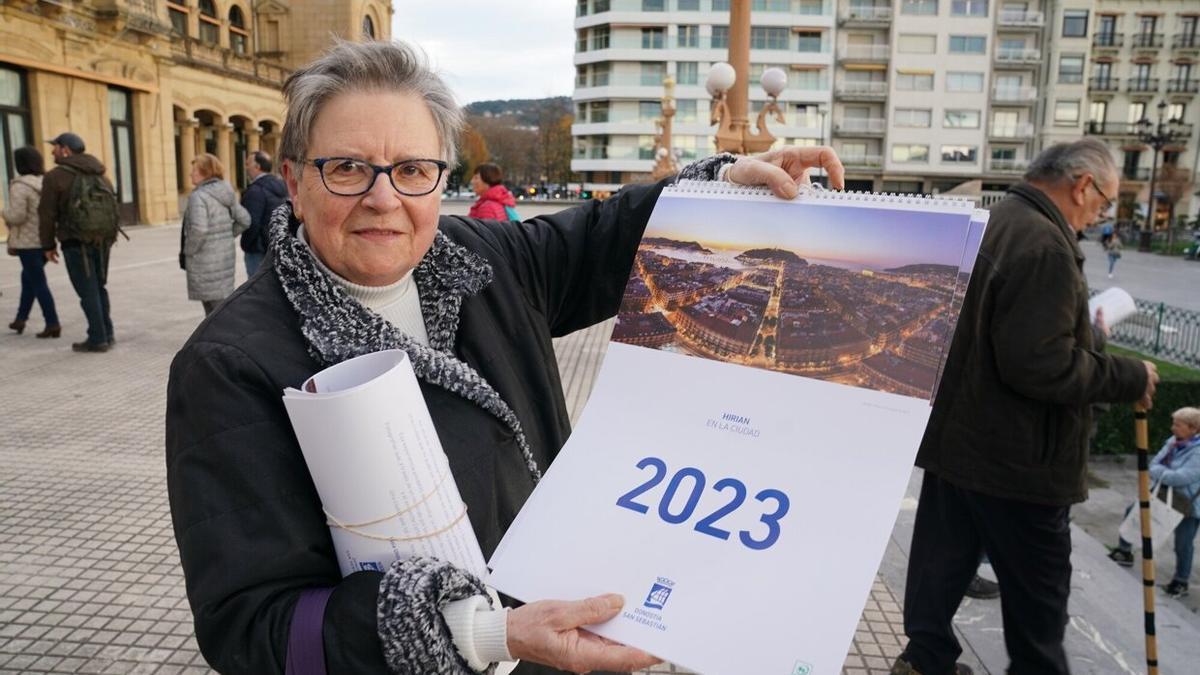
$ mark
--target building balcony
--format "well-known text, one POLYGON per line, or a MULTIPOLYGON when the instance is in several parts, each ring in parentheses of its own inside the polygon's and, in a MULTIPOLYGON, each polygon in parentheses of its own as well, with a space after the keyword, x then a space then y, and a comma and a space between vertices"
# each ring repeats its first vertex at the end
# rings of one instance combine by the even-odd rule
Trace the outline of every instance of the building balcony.
POLYGON ((1124 45, 1124 34, 1118 33, 1100 32, 1093 35, 1093 46, 1099 49, 1118 49, 1124 45))
POLYGON ((1179 135, 1185 138, 1189 138, 1193 135, 1194 125, 1189 123, 1176 122, 1173 127, 1179 135))
POLYGON ((1150 168, 1144 167, 1123 167, 1121 170, 1121 175, 1120 177, 1122 181, 1145 182, 1149 180, 1150 176, 1150 168))
POLYGON ((1027 141, 1032 140, 1034 132, 1034 126, 1030 123, 1018 123, 1016 124, 992 125, 989 131, 989 137, 994 139, 1017 140, 1027 141))
POLYGON ((177 64, 211 71, 223 75, 254 82, 276 88, 281 88, 291 71, 273 62, 237 53, 232 50, 187 36, 176 36, 171 43, 172 54, 177 64))
POLYGON ((1127 91, 1132 92, 1157 92, 1159 88, 1159 78, 1131 78, 1127 80, 1127 91))
POLYGON ((1138 132, 1138 125, 1134 123, 1103 121, 1089 121, 1085 123, 1085 134, 1093 135, 1116 136, 1136 136, 1138 132))
POLYGON ((1181 33, 1173 35, 1172 44, 1172 48, 1179 50, 1200 50, 1200 34, 1189 34, 1181 33))
POLYGON ((1022 104, 1031 105, 1037 101, 1038 91, 1036 87, 998 87, 993 89, 992 100, 996 102, 1010 104, 1022 104))
POLYGON ((1034 48, 997 48, 994 59, 998 67, 1015 65, 1019 66, 1030 65, 1036 65, 1042 61, 1042 55, 1041 50, 1034 48))
POLYGON ((1088 79, 1088 90, 1095 92, 1115 92, 1119 91, 1120 78, 1099 76, 1094 76, 1088 79))
POLYGON ((889 60, 890 56, 890 45, 882 44, 875 44, 871 45, 840 45, 836 54, 840 60, 856 62, 880 62, 889 60))
POLYGON ((1016 174, 1025 172, 1029 165, 1029 161, 1024 159, 990 159, 988 163, 988 170, 994 173, 1016 174))
POLYGON ((1000 26, 1007 28, 1026 28, 1035 29, 1044 26, 1044 13, 1036 11, 1001 9, 998 15, 997 21, 1000 26))
POLYGON ((870 100, 881 100, 886 98, 888 91, 887 82, 877 81, 872 82, 841 82, 837 83, 835 90, 838 97, 843 99, 870 100))
POLYGON ((1181 94, 1195 94, 1200 93, 1200 80, 1171 79, 1166 81, 1168 93, 1181 94))
POLYGON ((846 118, 834 122, 833 133, 843 136, 882 136, 887 130, 887 120, 883 118, 846 118))
POLYGON ((860 27, 883 26, 890 24, 893 16, 893 11, 890 5, 884 6, 873 6, 843 7, 839 9, 838 22, 839 26, 856 26, 860 27))
POLYGON ((883 157, 880 155, 846 155, 840 157, 844 167, 851 170, 858 169, 880 169, 883 165, 883 157))
POLYGON ((1159 33, 1136 33, 1131 36, 1131 46, 1136 49, 1158 49, 1163 47, 1164 41, 1164 35, 1159 33))

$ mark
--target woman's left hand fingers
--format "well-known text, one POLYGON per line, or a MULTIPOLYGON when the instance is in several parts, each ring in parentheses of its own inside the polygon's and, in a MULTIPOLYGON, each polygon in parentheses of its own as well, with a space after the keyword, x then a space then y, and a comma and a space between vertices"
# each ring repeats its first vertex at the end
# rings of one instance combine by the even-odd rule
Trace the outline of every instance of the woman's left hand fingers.
POLYGON ((828 173, 830 188, 844 189, 844 169, 834 150, 826 146, 788 146, 753 157, 741 157, 730 169, 728 177, 732 182, 745 185, 762 185, 770 187, 777 196, 789 199, 795 197, 798 192, 796 183, 808 183, 808 172, 815 168, 824 170, 828 173))

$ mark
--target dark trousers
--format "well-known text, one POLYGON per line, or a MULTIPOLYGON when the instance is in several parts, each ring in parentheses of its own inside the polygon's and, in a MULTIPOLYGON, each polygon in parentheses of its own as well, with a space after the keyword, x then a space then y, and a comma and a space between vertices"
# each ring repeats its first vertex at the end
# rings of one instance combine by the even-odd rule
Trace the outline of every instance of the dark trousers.
POLYGON ((45 253, 39 249, 24 249, 16 251, 22 266, 21 277, 21 291, 16 319, 23 322, 29 318, 35 298, 40 307, 47 326, 58 326, 59 322, 53 297, 50 290, 45 273, 45 253))
POLYGON ((962 650, 953 632, 951 621, 979 564, 981 551, 988 555, 1000 585, 1004 636, 1010 660, 1009 675, 1069 674, 1063 642, 1068 617, 1067 608, 1071 572, 1070 557, 1069 508, 1045 506, 988 496, 951 485, 931 472, 925 472, 913 534, 904 601, 904 623, 909 642, 902 657, 923 675, 944 675, 955 672, 955 663, 962 650))
POLYGON ((63 256, 70 280, 80 300, 81 307, 88 323, 87 334, 87 342, 94 345, 107 344, 115 338, 110 313, 110 305, 106 285, 108 268, 110 245, 96 246, 64 243, 62 247, 63 256))

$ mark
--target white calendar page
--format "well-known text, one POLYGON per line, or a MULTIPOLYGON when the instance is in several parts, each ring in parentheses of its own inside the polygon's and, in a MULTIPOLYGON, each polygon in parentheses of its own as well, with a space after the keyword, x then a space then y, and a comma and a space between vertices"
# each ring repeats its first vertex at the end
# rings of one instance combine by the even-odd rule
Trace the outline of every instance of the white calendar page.
POLYGON ((490 560, 492 586, 521 600, 570 599, 617 591, 627 602, 618 617, 592 630, 701 673, 802 675, 839 673, 904 492, 986 217, 957 201, 837 194, 784 202, 752 190, 717 190, 701 184, 663 193, 642 243, 612 342, 581 422, 490 560))

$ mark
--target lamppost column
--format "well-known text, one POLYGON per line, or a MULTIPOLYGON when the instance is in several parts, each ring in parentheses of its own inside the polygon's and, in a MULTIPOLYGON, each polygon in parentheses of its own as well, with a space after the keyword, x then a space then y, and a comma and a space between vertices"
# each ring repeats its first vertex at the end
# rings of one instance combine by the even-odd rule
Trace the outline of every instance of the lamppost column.
MULTIPOLYGON (((748 129, 748 110, 751 15, 751 0, 733 0, 730 4, 729 43, 728 56, 730 65, 734 68, 736 75, 735 81, 726 98, 731 121, 730 130, 739 138, 744 138, 748 129)), ((738 148, 738 152, 745 152, 744 148, 738 148)))

